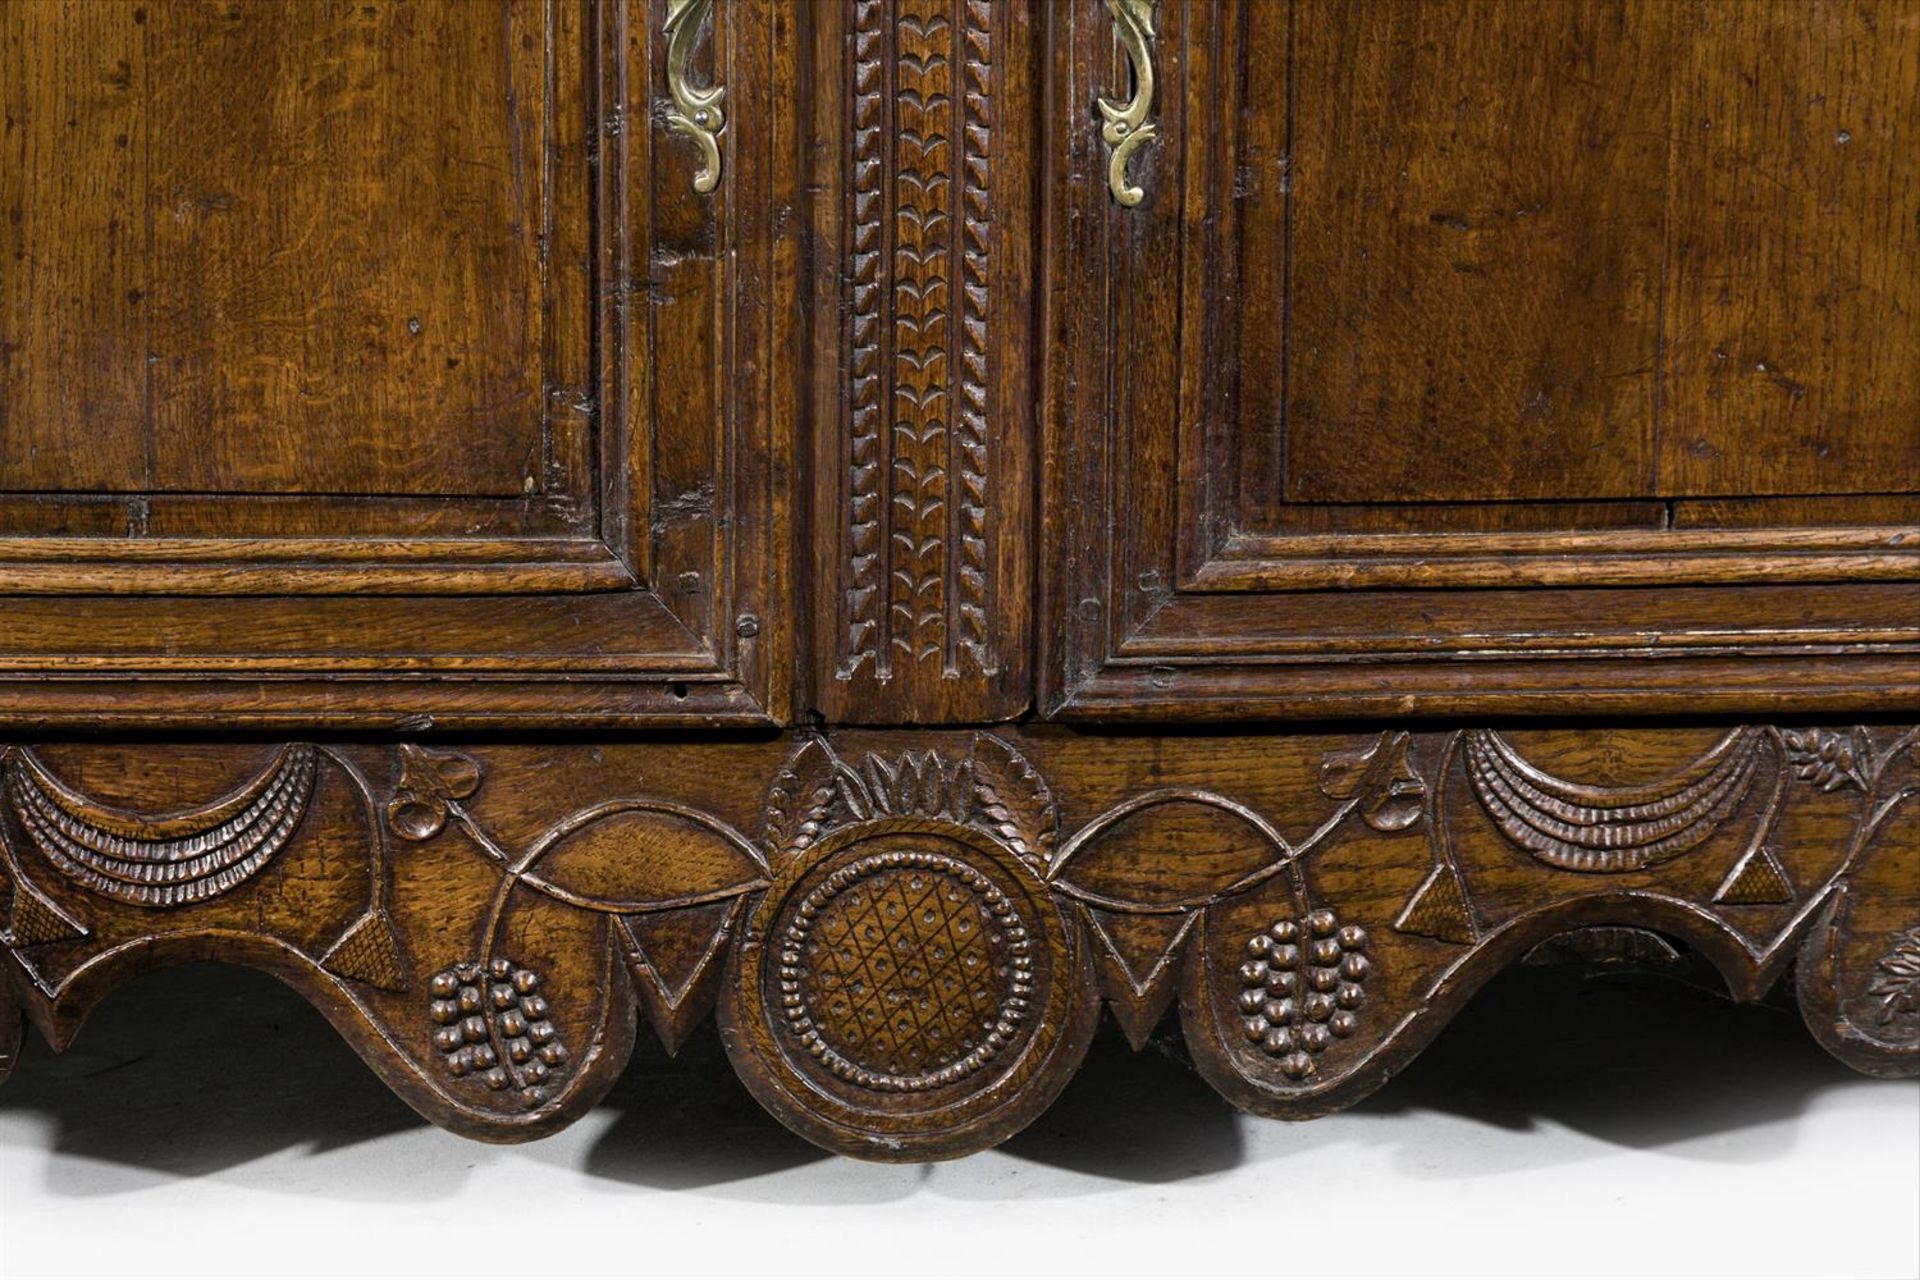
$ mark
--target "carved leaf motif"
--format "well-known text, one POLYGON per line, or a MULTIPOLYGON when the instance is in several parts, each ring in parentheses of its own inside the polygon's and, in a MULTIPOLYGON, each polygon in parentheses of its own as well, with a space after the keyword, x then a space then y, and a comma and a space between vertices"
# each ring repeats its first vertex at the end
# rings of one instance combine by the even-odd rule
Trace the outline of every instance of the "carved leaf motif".
POLYGON ((562 823, 521 883, 566 903, 596 911, 631 914, 719 900, 763 887, 766 881, 756 853, 739 838, 694 811, 651 801, 621 801, 579 814, 562 823))
POLYGON ((868 663, 883 673, 891 657, 882 642, 884 544, 889 520, 881 496, 884 460, 881 445, 889 378, 881 355, 888 267, 883 219, 888 134, 884 62, 888 9, 880 0, 863 0, 854 6, 851 81, 851 170, 849 178, 848 245, 850 251, 843 303, 846 308, 851 380, 848 393, 847 557, 844 576, 842 658, 849 675, 868 663))
POLYGON ((908 752, 892 763, 878 755, 868 755, 864 764, 864 776, 874 815, 943 817, 964 823, 970 799, 970 762, 964 759, 949 766, 937 752, 908 752))
POLYGON ((1331 799, 1344 800, 1365 796, 1361 814, 1369 826, 1384 833, 1405 830, 1420 821, 1425 807, 1426 785, 1409 758, 1411 735, 1406 731, 1384 732, 1367 746, 1328 752, 1321 765, 1321 791, 1331 799))
POLYGON ((1782 731, 1781 736, 1787 750, 1789 763, 1798 779, 1812 783, 1825 793, 1849 787, 1864 792, 1870 789, 1870 781, 1866 776, 1864 762, 1872 760, 1872 745, 1863 728, 1857 727, 1846 733, 1818 728, 1782 731))
POLYGON ((477 761, 459 753, 403 744, 400 748, 402 766, 400 779, 387 806, 389 823, 397 833, 409 840, 426 841, 439 833, 448 818, 449 802, 465 799, 477 791, 482 777, 477 761))
POLYGON ((862 821, 871 819, 876 812, 876 804, 867 783, 858 772, 843 762, 836 759, 834 769, 834 778, 839 801, 853 820, 862 821))
POLYGON ((974 738, 972 780, 979 813, 996 834, 1022 858, 1039 868, 1051 858, 1057 831, 1057 811, 1050 791, 1038 771, 1007 742, 991 735, 981 734, 974 738))
POLYGON ((1880 999, 1875 1019, 1882 1025, 1920 1015, 1920 926, 1897 935, 1893 948, 1877 962, 1868 993, 1880 999))
POLYGON ((881 680, 910 667, 944 679, 969 663, 984 675, 998 671, 990 624, 992 576, 989 423, 992 413, 997 238, 994 233, 995 67, 999 5, 982 0, 854 0, 848 16, 850 125, 846 187, 847 269, 842 298, 847 364, 840 679, 853 679, 864 667, 881 680))
POLYGON ((1320 772, 1320 786, 1323 794, 1335 800, 1350 799, 1358 793, 1379 753, 1384 734, 1364 747, 1342 749, 1327 753, 1322 762, 1320 772))
POLYGON ((464 799, 474 794, 480 783, 481 775, 479 763, 472 758, 456 752, 426 748, 404 743, 400 748, 402 763, 400 788, 443 799, 464 799))
POLYGON ((830 751, 819 739, 809 739, 788 759, 769 790, 764 841, 769 852, 777 856, 801 852, 812 846, 828 825, 836 794, 835 761, 830 751))

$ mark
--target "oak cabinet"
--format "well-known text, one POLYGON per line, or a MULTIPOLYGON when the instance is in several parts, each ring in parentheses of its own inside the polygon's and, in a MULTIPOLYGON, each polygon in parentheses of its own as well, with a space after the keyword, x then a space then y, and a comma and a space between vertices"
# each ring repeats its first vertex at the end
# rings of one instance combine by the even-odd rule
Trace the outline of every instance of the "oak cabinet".
POLYGON ((423 1114, 480 1137, 532 1136, 578 1116, 616 1074, 642 1020, 675 1045, 714 1012, 741 1075, 778 1116, 829 1147, 884 1158, 955 1154, 999 1140, 1039 1113, 1071 1072, 1105 1006, 1139 1044, 1178 1006, 1197 1065, 1236 1103, 1295 1117, 1347 1104, 1403 1066, 1489 972, 1538 946, 1708 963, 1745 999, 1792 975, 1816 1035, 1862 1069, 1911 1073, 1920 1057, 1920 747, 1920 189, 1907 153, 1920 115, 1920 8, 1906 0, 819 0, 0 1, 0 1075, 23 1019, 63 1046, 99 995, 142 964, 202 956, 265 966, 303 990, 423 1114))

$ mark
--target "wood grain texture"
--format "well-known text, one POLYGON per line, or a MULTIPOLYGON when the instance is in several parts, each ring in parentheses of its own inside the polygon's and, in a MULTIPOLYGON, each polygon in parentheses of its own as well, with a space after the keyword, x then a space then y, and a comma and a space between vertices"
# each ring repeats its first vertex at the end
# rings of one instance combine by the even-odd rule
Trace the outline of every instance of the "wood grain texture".
POLYGON ((143 101, 148 83, 145 30, 130 5, 11 4, 0 23, 0 96, 8 126, 0 144, 0 369, 0 486, 10 490, 123 489, 139 485, 148 462, 146 338, 148 275, 145 198, 149 182, 143 101))
MULTIPOLYGON (((1570 929, 1644 929, 1716 967, 1737 999, 1763 996, 1797 956, 1799 996, 1815 1034, 1850 1064, 1887 1075, 1920 1072, 1920 752, 1905 726, 1731 724, 1680 729, 1399 729, 1339 734, 1100 738, 1058 731, 854 731, 746 742, 171 744, 43 743, 6 749, 0 820, 0 988, 62 1049, 105 993, 150 966, 192 957, 264 967, 306 994, 399 1094, 433 1121, 493 1141, 535 1137, 579 1117, 620 1072, 642 1017, 673 1047, 719 1007, 721 1036, 741 1077, 780 1120, 834 1151, 887 1161, 953 1156, 994 1144, 1032 1120, 1074 1072, 1103 1001, 1137 1045, 1175 1004, 1195 1064, 1235 1104, 1299 1118, 1351 1105, 1405 1066, 1490 974, 1570 929), (151 838, 185 839, 274 794, 288 835, 243 876, 159 906, 134 902, 100 869, 134 865, 151 838), (273 790, 292 766, 310 769, 304 788, 273 790)), ((12 1018, 0 1002, 0 1063, 12 1018)))
POLYGON ((1911 698, 1920 557, 1907 476, 1920 418, 1905 401, 1904 186, 1883 139, 1911 96, 1918 35, 1898 6, 1579 3, 1556 5, 1153 4, 1127 53, 1106 8, 970 0, 700 6, 684 34, 687 79, 722 92, 719 183, 697 191, 705 151, 673 125, 664 4, 172 4, 8 7, 8 252, 0 441, 0 588, 13 622, 0 652, 5 707, 42 723, 240 716, 246 724, 396 724, 425 713, 516 723, 790 720, 886 724, 1010 719, 1567 711, 1581 684, 1608 711, 1887 708, 1911 698), (1688 373, 1725 327, 1713 350, 1819 347, 1786 418, 1688 373), (1154 84, 1128 164, 1140 203, 1113 200, 1100 101, 1127 100, 1149 68, 1154 84), (401 694, 406 680, 485 671, 459 690, 401 694), (1679 118, 1720 120, 1719 143, 1693 145, 1679 118))
POLYGON ((140 211, 146 224, 151 367, 148 490, 515 495, 542 486, 545 430, 539 248, 549 193, 543 157, 549 144, 545 14, 534 5, 473 8, 331 4, 255 7, 211 2, 149 5, 144 27, 151 86, 143 113, 150 174, 140 211))
POLYGON ((791 712, 788 514, 797 363, 795 198, 793 32, 769 5, 728 5, 698 46, 757 124, 728 134, 728 181, 706 195, 690 191, 682 143, 652 137, 666 44, 652 5, 511 0, 497 4, 111 3, 7 6, 0 14, 7 61, 9 257, 0 350, 0 549, 0 592, 16 610, 0 652, 0 698, 12 714, 34 718, 393 723, 433 711, 395 693, 430 670, 490 672, 426 701, 497 723, 576 714, 655 722, 783 721, 791 712))
POLYGON ((1920 187, 1903 150, 1906 123, 1920 116, 1920 15, 1910 5, 1867 2, 1755 5, 1712 0, 1675 7, 1680 32, 1670 136, 1666 425, 1661 434, 1661 492, 1673 496, 1915 492, 1920 489, 1920 374, 1909 354, 1920 340, 1920 187))
MULTIPOLYGON (((1362 5, 1305 0, 1290 5, 1161 3, 1152 47, 1160 85, 1138 206, 1120 207, 1099 183, 1100 139, 1067 127, 1049 133, 1041 658, 1042 712, 1080 719, 1591 711, 1909 706, 1920 610, 1920 541, 1903 495, 1920 417, 1892 398, 1805 432, 1754 413, 1724 419, 1755 468, 1785 449, 1876 459, 1777 487, 1732 476, 1722 492, 1668 488, 1671 442, 1702 420, 1669 394, 1667 354, 1681 350, 1672 276, 1682 248, 1724 237, 1761 244, 1791 226, 1850 245, 1905 197, 1871 173, 1848 179, 1856 205, 1812 205, 1797 196, 1682 209, 1672 196, 1739 166, 1674 142, 1667 120, 1710 62, 1740 84, 1746 115, 1795 114, 1839 76, 1858 112, 1899 114, 1920 33, 1865 6, 1362 5), (1821 32, 1874 23, 1876 53, 1740 78, 1753 46, 1823 48, 1821 32), (1765 9, 1768 37, 1722 19, 1765 9)), ((1128 77, 1101 16, 1068 7, 1051 14, 1048 117, 1063 120, 1128 77)), ((1770 279, 1754 286, 1783 304, 1765 323, 1846 352, 1902 351, 1903 329, 1770 279)))
POLYGON ((1304 503, 1622 498, 1653 491, 1667 101, 1674 47, 1668 3, 1514 5, 1493 3, 1248 6, 1250 48, 1279 48, 1291 19, 1291 59, 1248 59, 1245 110, 1249 144, 1290 160, 1287 184, 1261 182, 1259 207, 1269 215, 1242 228, 1244 277, 1268 307, 1292 289, 1284 326, 1292 337, 1285 423, 1283 499, 1304 503))
POLYGON ((1920 412, 1914 395, 1914 195, 1898 128, 1920 114, 1920 17, 1895 0, 1121 1, 448 0, 0 2, 0 1078, 26 1019, 62 1048, 109 990, 152 965, 202 958, 263 967, 307 995, 397 1092, 434 1121, 487 1140, 535 1137, 579 1117, 612 1083, 644 1022, 672 1049, 715 1019, 740 1079, 783 1122, 830 1149, 877 1160, 936 1159, 992 1146, 1038 1116, 1072 1075, 1105 1006, 1137 1046, 1175 1011, 1197 1067, 1236 1104, 1298 1118, 1349 1105, 1404 1066, 1493 971, 1526 955, 1697 954, 1752 1000, 1792 967, 1812 1034, 1858 1069, 1911 1076, 1920 1060, 1920 412))
POLYGON ((31 452, 0 474, 9 487, 132 491, 519 494, 544 485, 541 312, 538 306, 548 102, 543 62, 550 35, 538 6, 503 7, 478 24, 454 7, 326 4, 253 8, 225 3, 111 3, 9 6, 14 148, 13 288, 29 290, 5 309, 23 332, 7 441, 31 452), (72 438, 36 439, 62 422, 85 423, 101 449, 72 438))

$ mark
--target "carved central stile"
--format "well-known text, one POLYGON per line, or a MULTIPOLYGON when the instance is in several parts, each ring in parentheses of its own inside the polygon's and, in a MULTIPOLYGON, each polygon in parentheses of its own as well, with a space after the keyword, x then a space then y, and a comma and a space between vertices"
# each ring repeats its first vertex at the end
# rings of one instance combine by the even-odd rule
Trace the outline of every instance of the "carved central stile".
POLYGON ((853 553, 845 593, 844 665, 851 672, 870 662, 883 678, 897 665, 994 670, 986 628, 987 387, 990 99, 992 5, 970 0, 951 16, 944 0, 863 0, 855 10, 849 308, 853 364, 850 392, 849 542, 853 553))

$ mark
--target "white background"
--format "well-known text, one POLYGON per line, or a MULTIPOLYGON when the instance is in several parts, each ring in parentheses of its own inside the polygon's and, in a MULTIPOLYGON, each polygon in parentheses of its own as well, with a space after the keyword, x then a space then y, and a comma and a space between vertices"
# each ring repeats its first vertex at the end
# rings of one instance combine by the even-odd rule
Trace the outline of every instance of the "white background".
POLYGON ((709 1026, 673 1061, 647 1045, 605 1106, 563 1135, 518 1148, 490 1148, 433 1131, 392 1098, 304 1003, 260 975, 198 967, 145 978, 108 1002, 64 1059, 35 1042, 0 1097, 0 1277, 345 1276, 513 1280, 617 1274, 868 1277, 1076 1275, 1182 1277, 1560 1276, 1913 1277, 1920 1275, 1920 1084, 1862 1080, 1825 1057, 1788 1009, 1734 1006, 1672 982, 1516 970, 1482 993, 1443 1038, 1386 1089, 1347 1114, 1298 1126, 1237 1116, 1169 1052, 1130 1053, 1109 1028, 1060 1102, 1027 1132, 989 1155, 940 1166, 882 1167, 828 1157, 776 1126, 736 1084, 709 1026))

